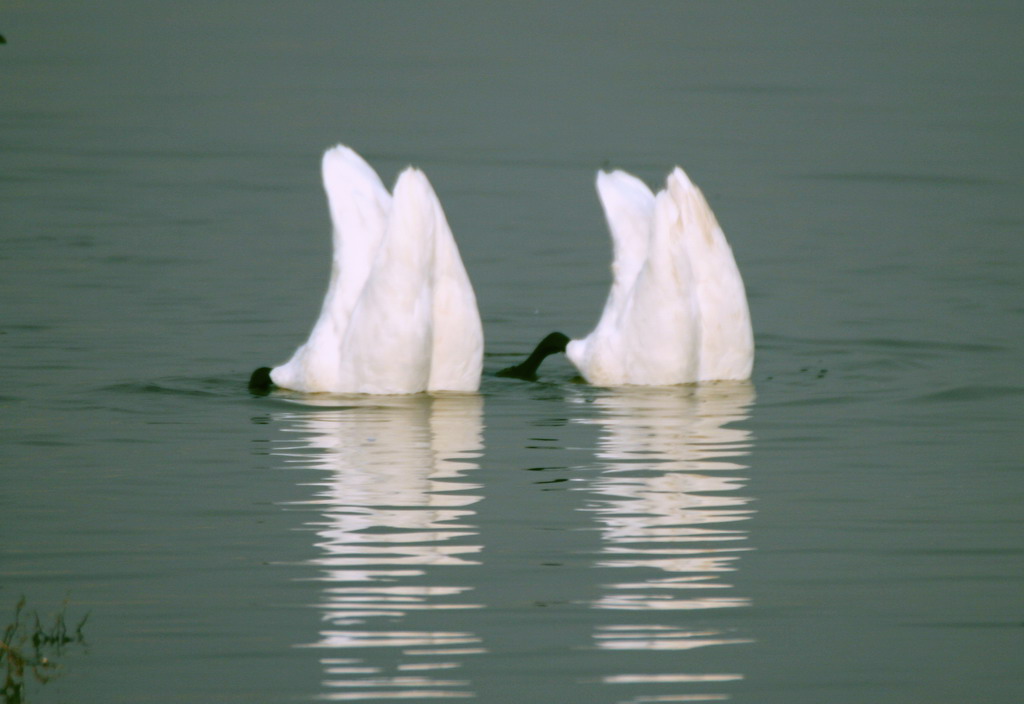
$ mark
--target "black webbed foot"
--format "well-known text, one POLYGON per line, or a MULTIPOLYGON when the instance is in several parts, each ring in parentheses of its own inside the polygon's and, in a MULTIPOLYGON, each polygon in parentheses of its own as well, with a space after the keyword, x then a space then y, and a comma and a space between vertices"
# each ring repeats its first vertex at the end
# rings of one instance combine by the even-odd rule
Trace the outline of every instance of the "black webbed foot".
POLYGON ((258 395, 268 395, 274 386, 270 376, 271 371, 271 367, 260 367, 253 372, 248 383, 248 388, 251 393, 258 395))
POLYGON ((495 375, 499 377, 514 378, 531 381, 537 380, 537 369, 546 357, 555 353, 564 353, 569 340, 567 336, 559 332, 553 332, 546 336, 537 346, 527 359, 517 365, 500 370, 495 375))

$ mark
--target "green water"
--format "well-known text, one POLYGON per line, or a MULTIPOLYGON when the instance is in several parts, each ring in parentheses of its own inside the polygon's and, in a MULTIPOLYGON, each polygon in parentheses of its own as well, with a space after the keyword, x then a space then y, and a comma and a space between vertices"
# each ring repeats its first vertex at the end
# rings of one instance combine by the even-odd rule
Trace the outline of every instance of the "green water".
POLYGON ((1002 3, 509 3, 39 3, 0 7, 0 375, 0 613, 12 613, 20 595, 44 615, 68 599, 69 622, 88 612, 84 647, 68 647, 50 684, 30 683, 28 702, 476 701, 485 703, 822 702, 1013 702, 1021 698, 1024 454, 1020 438, 1024 184, 1022 9, 1002 3), (283 362, 311 329, 328 279, 330 237, 317 160, 337 141, 354 146, 389 182, 409 162, 425 170, 443 203, 479 300, 487 341, 486 376, 479 395, 369 399, 252 398, 243 387, 253 367, 283 362), (549 360, 538 384, 492 377, 553 329, 581 337, 597 322, 609 284, 610 247, 593 187, 594 171, 611 164, 658 184, 677 163, 703 188, 730 240, 748 289, 758 351, 751 384, 620 392, 579 385, 565 360, 549 360))

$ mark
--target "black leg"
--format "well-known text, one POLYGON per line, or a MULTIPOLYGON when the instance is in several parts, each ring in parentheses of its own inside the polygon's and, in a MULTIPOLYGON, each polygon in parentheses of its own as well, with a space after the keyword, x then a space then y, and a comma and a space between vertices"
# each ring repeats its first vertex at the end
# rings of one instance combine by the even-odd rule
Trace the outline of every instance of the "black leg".
POLYGON ((555 353, 564 353, 569 340, 567 336, 559 332, 553 332, 544 338, 525 361, 517 365, 500 370, 496 375, 500 377, 507 377, 535 381, 537 369, 546 357, 555 353))
POLYGON ((262 395, 268 394, 274 385, 270 377, 271 367, 260 367, 253 372, 249 381, 248 388, 252 393, 262 395))

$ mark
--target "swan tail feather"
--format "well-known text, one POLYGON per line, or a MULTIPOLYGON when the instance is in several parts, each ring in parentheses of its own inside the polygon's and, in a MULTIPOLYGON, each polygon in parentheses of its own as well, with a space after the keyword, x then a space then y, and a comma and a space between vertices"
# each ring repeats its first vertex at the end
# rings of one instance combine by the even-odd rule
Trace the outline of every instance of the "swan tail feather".
POLYGON ((429 373, 432 325, 430 272, 433 266, 433 220, 432 204, 425 193, 425 176, 418 170, 410 168, 402 172, 396 181, 390 215, 370 276, 353 310, 340 352, 341 377, 347 386, 342 391, 361 393, 415 393, 426 389, 429 373))
POLYGON ((614 299, 620 299, 632 286, 647 256, 654 211, 654 194, 640 179, 626 172, 619 170, 612 172, 598 172, 596 186, 613 243, 613 286, 608 303, 615 305, 614 299))
POLYGON ((667 187, 678 209, 683 229, 683 239, 693 272, 696 298, 700 319, 700 365, 698 381, 748 379, 751 373, 754 353, 751 321, 743 280, 728 241, 711 208, 700 189, 691 181, 682 169, 677 167, 668 178, 667 187))
POLYGON ((441 203, 429 182, 424 176, 425 196, 431 201, 434 220, 434 243, 433 294, 433 333, 430 375, 428 389, 432 391, 475 391, 479 388, 483 362, 483 331, 475 294, 441 203))

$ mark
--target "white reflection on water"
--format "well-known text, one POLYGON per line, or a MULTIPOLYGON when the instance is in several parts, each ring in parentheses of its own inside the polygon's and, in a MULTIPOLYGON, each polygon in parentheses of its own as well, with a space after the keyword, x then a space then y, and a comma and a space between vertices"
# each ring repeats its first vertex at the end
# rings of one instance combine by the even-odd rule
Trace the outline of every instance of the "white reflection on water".
POLYGON ((321 556, 311 561, 326 584, 320 609, 325 626, 311 646, 357 657, 323 657, 325 700, 339 701, 473 697, 468 680, 432 677, 435 670, 450 674, 461 666, 453 657, 482 652, 480 637, 468 632, 445 630, 434 612, 481 607, 471 601, 466 587, 437 584, 439 568, 474 565, 482 546, 472 542, 476 532, 469 522, 481 497, 467 492, 480 487, 465 481, 465 474, 479 466, 476 461, 482 451, 482 399, 476 395, 452 395, 358 398, 332 401, 333 407, 276 414, 275 418, 296 440, 274 449, 286 464, 325 471, 323 480, 315 483, 315 498, 297 505, 317 511, 319 518, 306 524, 316 532, 321 556), (409 627, 413 619, 423 627, 409 627))
MULTIPOLYGON (((749 453, 752 440, 749 431, 731 425, 746 418, 755 396, 752 385, 728 383, 676 388, 606 390, 593 400, 600 414, 577 422, 598 424, 601 431, 596 454, 599 474, 589 481, 585 490, 595 495, 584 509, 593 513, 603 542, 595 568, 625 571, 627 579, 603 584, 604 595, 591 603, 594 609, 636 614, 630 620, 597 626, 593 641, 598 650, 679 651, 752 642, 726 627, 714 627, 716 610, 750 606, 749 599, 733 592, 725 577, 737 569, 740 555, 747 550, 747 532, 739 525, 753 514, 748 498, 739 494, 746 480, 737 473, 747 467, 737 461, 749 453)), ((743 678, 740 673, 652 672, 611 674, 601 681, 612 684, 727 682, 743 678)), ((639 697, 630 701, 700 701, 726 699, 727 694, 679 694, 639 697)))

